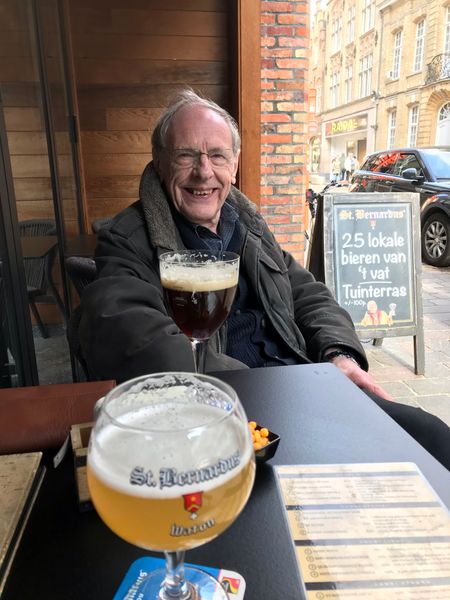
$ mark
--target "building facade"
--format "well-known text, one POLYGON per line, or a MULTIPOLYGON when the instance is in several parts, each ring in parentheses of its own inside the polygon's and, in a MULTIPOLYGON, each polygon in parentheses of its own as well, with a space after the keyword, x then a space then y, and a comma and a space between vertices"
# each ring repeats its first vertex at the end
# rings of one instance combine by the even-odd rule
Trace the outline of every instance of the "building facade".
POLYGON ((426 4, 418 1, 396 0, 386 0, 379 4, 380 58, 379 80, 377 88, 380 93, 378 109, 379 113, 376 140, 376 149, 402 146, 450 145, 450 3, 440 0, 433 0, 426 4))
POLYGON ((354 154, 360 163, 367 153, 389 147, 439 145, 450 144, 450 4, 442 0, 431 0, 427 5, 417 0, 330 0, 325 9, 316 13, 312 28, 312 48, 319 49, 320 56, 313 50, 311 56, 310 87, 317 100, 315 108, 316 135, 310 135, 310 155, 320 139, 320 160, 309 164, 313 173, 315 169, 325 179, 332 176, 332 161, 337 156, 354 154))

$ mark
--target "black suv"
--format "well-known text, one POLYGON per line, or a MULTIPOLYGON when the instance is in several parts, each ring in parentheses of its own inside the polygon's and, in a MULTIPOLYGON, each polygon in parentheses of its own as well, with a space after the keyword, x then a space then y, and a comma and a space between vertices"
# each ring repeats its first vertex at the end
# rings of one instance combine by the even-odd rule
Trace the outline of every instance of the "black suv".
POLYGON ((366 157, 360 169, 355 172, 350 183, 349 192, 418 192, 420 196, 422 259, 428 264, 441 267, 450 265, 450 147, 392 149, 371 154, 366 157))

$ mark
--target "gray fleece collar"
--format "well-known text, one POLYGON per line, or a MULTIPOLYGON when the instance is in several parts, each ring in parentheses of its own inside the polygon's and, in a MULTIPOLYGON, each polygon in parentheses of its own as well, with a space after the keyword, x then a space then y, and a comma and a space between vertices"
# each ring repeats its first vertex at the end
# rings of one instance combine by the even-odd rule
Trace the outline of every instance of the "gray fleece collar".
MULTIPOLYGON (((173 219, 168 199, 152 162, 149 162, 145 168, 141 178, 139 193, 146 223, 151 239, 155 247, 159 247, 169 250, 174 250, 184 247, 173 219)), ((256 205, 245 197, 237 188, 232 187, 226 200, 237 210, 240 220, 245 221, 245 225, 257 235, 262 235, 263 220, 257 211, 256 205)))

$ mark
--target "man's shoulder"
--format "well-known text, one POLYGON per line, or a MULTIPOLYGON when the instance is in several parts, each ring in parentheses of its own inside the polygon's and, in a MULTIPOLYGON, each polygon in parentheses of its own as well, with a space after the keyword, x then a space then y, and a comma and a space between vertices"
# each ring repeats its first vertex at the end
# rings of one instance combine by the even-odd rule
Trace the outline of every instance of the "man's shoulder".
POLYGON ((144 225, 145 221, 141 202, 138 200, 124 209, 114 217, 109 228, 109 232, 129 237, 138 229, 144 225))

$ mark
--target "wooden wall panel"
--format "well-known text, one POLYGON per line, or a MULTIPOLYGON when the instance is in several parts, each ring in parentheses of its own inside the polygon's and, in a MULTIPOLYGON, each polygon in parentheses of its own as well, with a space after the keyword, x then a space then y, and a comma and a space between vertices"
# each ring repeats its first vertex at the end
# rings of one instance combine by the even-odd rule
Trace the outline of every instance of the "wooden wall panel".
POLYGON ((141 175, 148 161, 147 154, 128 153, 130 154, 94 154, 90 155, 89 162, 85 164, 85 174, 90 179, 99 176, 105 176, 110 177, 126 175, 133 175, 137 176, 141 175))
POLYGON ((177 12, 182 8, 187 11, 204 11, 219 12, 224 9, 224 4, 230 0, 126 0, 126 2, 123 0, 72 0, 80 8, 103 8, 121 10, 125 8, 140 10, 164 10, 177 12))
POLYGON ((114 214, 138 198, 139 181, 143 169, 151 158, 151 132, 162 109, 175 92, 184 87, 189 86, 229 108, 229 78, 228 3, 220 0, 68 0, 80 126, 82 154, 85 176, 88 221, 114 214))
POLYGON ((190 60, 180 61, 171 59, 150 61, 138 59, 130 60, 119 58, 80 58, 77 63, 77 81, 79 86, 88 85, 99 85, 104 84, 109 85, 120 84, 124 85, 163 84, 183 84, 188 80, 193 84, 220 84, 224 82, 226 75, 226 65, 219 61, 210 61, 190 60))
POLYGON ((4 110, 6 129, 10 131, 41 131, 43 128, 42 120, 40 110, 36 108, 13 107, 15 108, 6 107, 4 110))
MULTIPOLYGON (((180 25, 174 18, 173 11, 166 8, 159 10, 153 7, 151 11, 145 11, 134 8, 127 8, 124 3, 121 8, 113 10, 113 6, 96 8, 79 8, 72 21, 73 31, 88 33, 94 32, 113 33, 146 34, 164 36, 178 34, 180 30, 180 25)), ((215 13, 220 11, 208 11, 194 10, 190 12, 184 3, 183 21, 184 29, 191 36, 204 36, 206 31, 208 35, 215 37, 220 36, 224 38, 227 34, 226 24, 224 20, 218 20, 215 13)), ((156 4, 148 2, 147 8, 156 4)), ((178 10, 181 5, 178 1, 178 10)), ((224 9, 223 5, 220 10, 224 9)))
POLYGON ((96 58, 119 58, 127 60, 136 60, 143 59, 151 61, 158 60, 200 60, 207 53, 208 59, 215 61, 221 58, 223 46, 223 38, 186 36, 134 35, 92 33, 94 34, 75 34, 76 46, 81 48, 84 56, 96 58))
MULTIPOLYGON (((54 206, 45 127, 42 108, 42 96, 36 46, 27 2, 12 0, 3 0, 0 9, 0 82, 8 145, 19 220, 38 218, 55 219, 54 206)), ((67 131, 67 117, 61 71, 59 41, 55 19, 54 6, 51 14, 47 11, 42 22, 45 36, 46 69, 52 101, 52 113, 59 174, 62 181, 64 217, 72 230, 77 221, 73 199, 71 149, 67 131)))

